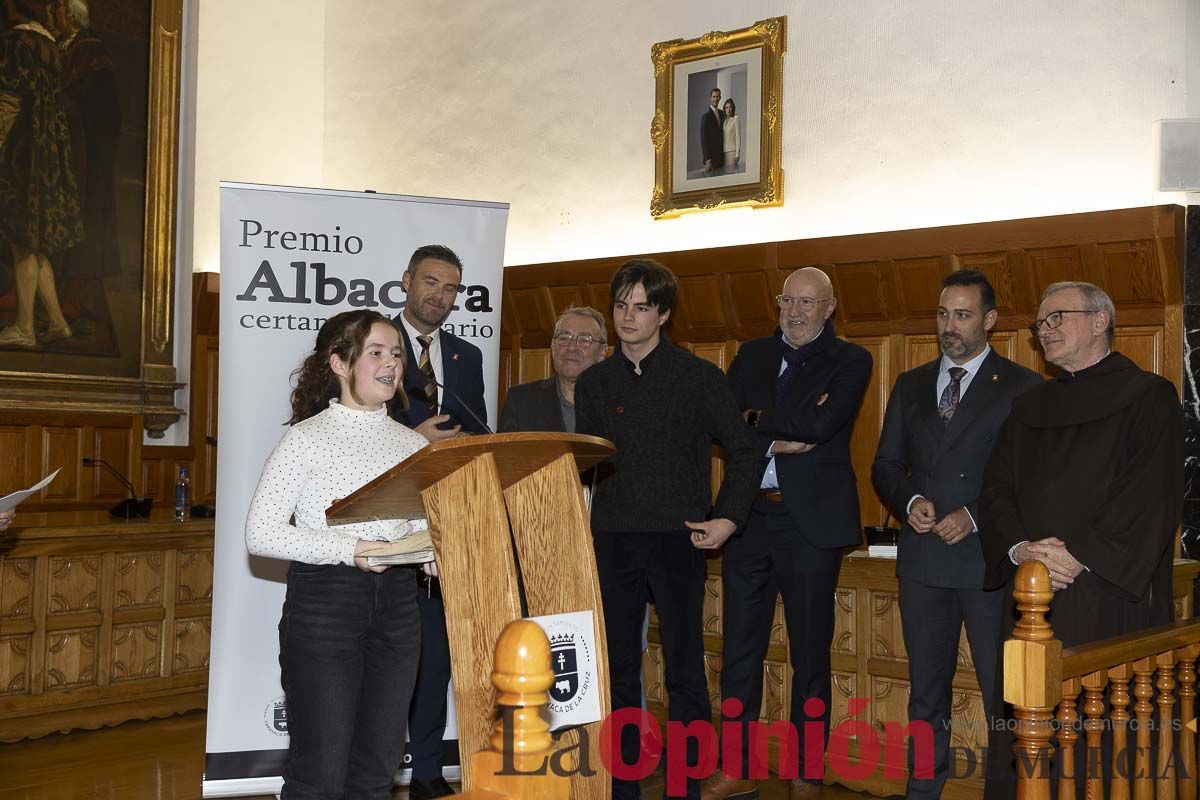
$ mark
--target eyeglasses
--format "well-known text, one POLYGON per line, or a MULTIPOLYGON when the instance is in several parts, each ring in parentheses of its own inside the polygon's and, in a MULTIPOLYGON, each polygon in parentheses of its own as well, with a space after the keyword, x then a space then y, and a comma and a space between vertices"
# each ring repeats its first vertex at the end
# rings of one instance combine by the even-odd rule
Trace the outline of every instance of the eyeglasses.
POLYGON ((788 309, 795 305, 805 312, 810 311, 817 305, 821 303, 829 302, 832 298, 819 299, 810 297, 796 297, 781 294, 774 298, 781 309, 788 309))
POLYGON ((1050 330, 1059 328, 1062 323, 1064 314, 1075 313, 1081 313, 1090 314, 1096 312, 1092 310, 1072 310, 1069 309, 1050 312, 1046 317, 1040 319, 1036 319, 1029 327, 1030 332, 1036 337, 1043 325, 1050 330))
POLYGON ((555 334, 552 338, 553 343, 558 347, 565 348, 569 346, 573 343, 577 345, 581 348, 587 348, 597 342, 604 343, 604 339, 599 339, 588 333, 572 334, 566 331, 555 334))

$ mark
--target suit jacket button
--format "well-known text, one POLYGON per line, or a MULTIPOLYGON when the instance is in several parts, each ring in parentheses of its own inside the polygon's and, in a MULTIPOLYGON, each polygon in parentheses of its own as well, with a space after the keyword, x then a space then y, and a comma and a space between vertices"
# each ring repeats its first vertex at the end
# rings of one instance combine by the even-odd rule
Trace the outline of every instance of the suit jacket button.
POLYGON ((964 473, 960 473, 959 477, 960 479, 964 479, 966 478, 966 474, 964 473))

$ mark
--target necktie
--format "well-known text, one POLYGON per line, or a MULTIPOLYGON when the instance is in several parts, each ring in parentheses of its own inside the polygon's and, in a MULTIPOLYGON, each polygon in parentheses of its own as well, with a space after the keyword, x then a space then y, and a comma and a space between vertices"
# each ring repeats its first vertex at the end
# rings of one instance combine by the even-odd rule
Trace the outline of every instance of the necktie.
POLYGON ((948 370, 951 381, 943 391, 938 406, 938 413, 944 424, 948 425, 955 412, 960 400, 960 391, 961 381, 967 371, 960 367, 952 367, 948 370))
POLYGON ((432 337, 428 335, 418 335, 417 339, 422 348, 419 360, 418 369, 429 381, 426 385, 424 391, 425 396, 430 405, 430 413, 435 416, 438 412, 438 391, 435 383, 436 377, 430 359, 430 349, 432 337))

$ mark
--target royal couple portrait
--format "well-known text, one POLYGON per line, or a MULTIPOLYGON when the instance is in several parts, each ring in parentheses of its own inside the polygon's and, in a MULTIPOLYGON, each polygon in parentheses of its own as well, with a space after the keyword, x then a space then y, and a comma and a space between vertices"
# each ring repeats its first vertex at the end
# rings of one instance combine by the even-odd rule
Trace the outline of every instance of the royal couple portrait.
POLYGON ((714 87, 709 94, 710 102, 701 119, 700 136, 703 173, 702 177, 708 177, 745 172, 745 164, 742 140, 742 121, 737 114, 737 104, 733 97, 722 99, 721 89, 714 87))

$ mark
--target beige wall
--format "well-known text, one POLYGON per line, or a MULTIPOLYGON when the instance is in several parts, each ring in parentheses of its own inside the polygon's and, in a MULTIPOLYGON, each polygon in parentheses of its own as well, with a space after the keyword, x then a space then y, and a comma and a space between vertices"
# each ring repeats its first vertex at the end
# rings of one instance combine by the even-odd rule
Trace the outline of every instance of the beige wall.
POLYGON ((198 13, 193 263, 195 269, 218 269, 217 180, 226 179, 510 201, 507 264, 906 228, 1144 205, 1178 199, 1152 193, 1151 123, 1186 113, 1188 11, 1198 0, 1043 2, 1039 0, 861 2, 618 0, 602 5, 574 0, 502 0, 403 2, 392 0, 203 0, 198 13), (648 130, 655 104, 649 49, 652 42, 739 27, 781 13, 790 17, 784 93, 786 204, 779 209, 714 212, 655 222, 647 213, 654 168, 648 130))

